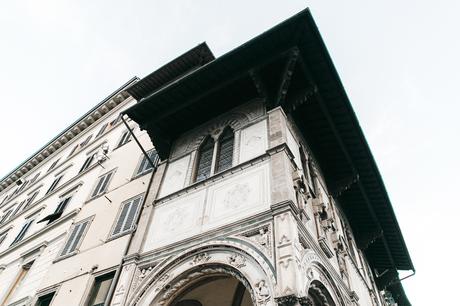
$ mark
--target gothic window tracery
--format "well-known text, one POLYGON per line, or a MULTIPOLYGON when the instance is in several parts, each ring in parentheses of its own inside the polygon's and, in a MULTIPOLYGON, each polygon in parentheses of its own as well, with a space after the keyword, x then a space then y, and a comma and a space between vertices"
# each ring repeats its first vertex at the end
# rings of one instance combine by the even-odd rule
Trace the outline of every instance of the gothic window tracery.
POLYGON ((207 136, 200 147, 198 151, 197 163, 196 164, 195 181, 198 182, 204 180, 214 174, 223 171, 232 167, 233 161, 234 138, 234 134, 231 128, 226 127, 216 140, 211 136, 207 136))

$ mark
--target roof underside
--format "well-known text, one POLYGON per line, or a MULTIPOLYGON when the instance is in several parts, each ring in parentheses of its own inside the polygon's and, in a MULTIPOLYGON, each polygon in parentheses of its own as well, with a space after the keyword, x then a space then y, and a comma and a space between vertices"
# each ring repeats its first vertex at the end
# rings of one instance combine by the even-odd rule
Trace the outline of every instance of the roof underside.
MULTIPOLYGON (((160 89, 152 87, 149 92, 140 97, 140 102, 125 112, 147 130, 161 158, 167 158, 173 140, 182 133, 226 111, 255 98, 263 98, 269 108, 280 106, 293 118, 312 149, 331 191, 340 204, 350 223, 360 248, 364 251, 372 268, 379 270, 413 270, 413 266, 381 177, 359 124, 329 55, 309 11, 305 10, 252 40, 160 89)), ((388 285, 389 281, 381 286, 388 285)))

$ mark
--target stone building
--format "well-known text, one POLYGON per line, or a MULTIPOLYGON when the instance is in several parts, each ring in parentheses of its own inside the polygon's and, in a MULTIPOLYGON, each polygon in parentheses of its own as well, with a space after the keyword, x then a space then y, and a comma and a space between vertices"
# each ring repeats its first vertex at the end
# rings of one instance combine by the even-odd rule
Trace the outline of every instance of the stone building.
POLYGON ((381 177, 353 110, 309 11, 305 10, 217 59, 204 42, 142 79, 134 79, 99 104, 3 179, 0 184, 0 305, 170 305, 174 306, 327 305, 410 305, 400 281, 399 271, 414 269, 381 177))

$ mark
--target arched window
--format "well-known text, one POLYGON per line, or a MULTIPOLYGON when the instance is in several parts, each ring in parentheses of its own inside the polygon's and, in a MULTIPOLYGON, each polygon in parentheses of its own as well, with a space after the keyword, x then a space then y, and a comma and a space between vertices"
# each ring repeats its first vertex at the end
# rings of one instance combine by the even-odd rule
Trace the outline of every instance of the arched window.
POLYGON ((207 178, 211 175, 211 171, 213 155, 214 147, 214 142, 212 138, 208 136, 200 147, 199 152, 196 175, 196 181, 198 182, 203 180, 207 178))
POLYGON ((216 162, 216 173, 226 170, 232 166, 233 157, 234 135, 233 131, 229 128, 226 128, 222 134, 219 140, 219 145, 217 153, 216 162))
POLYGON ((225 128, 218 140, 219 141, 214 142, 213 138, 209 136, 203 142, 199 149, 196 167, 195 181, 198 182, 203 180, 216 173, 223 171, 232 167, 233 159, 234 134, 231 128, 225 128))

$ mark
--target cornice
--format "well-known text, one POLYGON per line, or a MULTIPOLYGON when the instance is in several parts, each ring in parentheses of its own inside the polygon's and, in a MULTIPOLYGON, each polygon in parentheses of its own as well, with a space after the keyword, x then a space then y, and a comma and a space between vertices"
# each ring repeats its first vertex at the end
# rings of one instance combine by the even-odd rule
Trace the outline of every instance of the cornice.
POLYGON ((0 180, 0 192, 4 190, 37 166, 43 162, 71 140, 89 127, 102 117, 131 96, 124 90, 139 80, 136 76, 121 87, 68 127, 38 151, 21 164, 15 169, 0 180))

